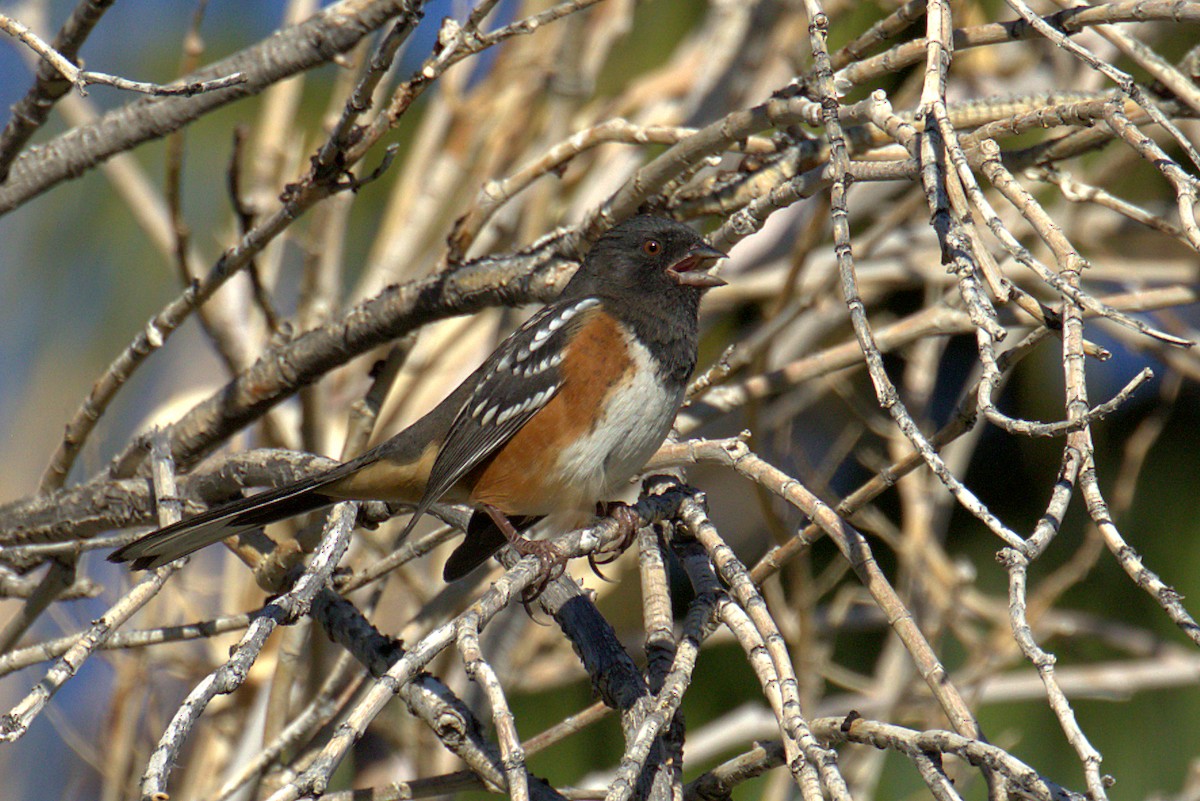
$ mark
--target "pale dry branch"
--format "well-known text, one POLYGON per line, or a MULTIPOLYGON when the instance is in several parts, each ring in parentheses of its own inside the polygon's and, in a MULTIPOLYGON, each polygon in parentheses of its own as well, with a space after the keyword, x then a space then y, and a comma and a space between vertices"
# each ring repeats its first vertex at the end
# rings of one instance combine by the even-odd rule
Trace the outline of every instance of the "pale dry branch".
POLYGON ((35 34, 26 26, 6 15, 0 14, 0 30, 20 40, 51 66, 84 96, 88 85, 106 85, 123 90, 159 96, 171 96, 176 95, 189 96, 235 86, 247 82, 247 77, 238 71, 222 77, 184 83, 180 82, 163 85, 133 80, 105 73, 80 69, 65 56, 35 34))
MULTIPOLYGON (((85 661, 110 638, 119 627, 156 595, 181 564, 173 563, 156 569, 143 578, 85 631, 79 634, 54 665, 28 695, 0 719, 0 741, 12 742, 25 734, 31 724, 65 683, 77 674, 85 661)), ((152 456, 155 493, 160 525, 167 525, 181 518, 181 506, 175 483, 174 467, 161 435, 156 435, 154 452, 152 456)))
MULTIPOLYGON (((522 0, 435 6, 416 0, 295 0, 263 36, 204 3, 154 55, 142 36, 112 36, 109 0, 79 0, 55 35, 36 3, 1 18, 34 73, 0 138, 0 212, 14 221, 4 256, 27 268, 4 274, 3 393, 5 502, 0 507, 0 673, 11 698, 4 743, 20 794, 33 743, 67 768, 88 797, 239 798, 414 799, 467 790, 531 799, 926 798, 1102 799, 1187 793, 1184 762, 1162 753, 1163 777, 1151 787, 1114 738, 1153 740, 1159 702, 1186 707, 1200 680, 1188 553, 1194 485, 1200 230, 1195 220, 1200 48, 1179 54, 1200 21, 1200 3, 1132 0, 1062 8, 968 2, 522 0), (439 572, 473 510, 446 504, 403 540, 408 506, 378 500, 261 529, 127 584, 102 556, 155 524, 324 471, 393 434, 456 388, 534 305, 554 299, 604 229, 636 213, 665 214, 692 225, 730 255, 702 305, 700 363, 671 438, 651 460, 639 499, 575 532, 533 530, 575 561, 548 583, 539 560, 510 552, 447 587, 439 572), (106 78, 81 63, 82 49, 96 65, 127 64, 178 80, 82 100, 72 90, 106 78), (92 387, 63 430, 48 398, 79 397, 92 387), (1005 728, 983 732, 984 710, 1003 713, 1005 728), (65 183, 102 165, 107 180, 65 183)), ((1189 722, 1168 718, 1178 740, 1200 736, 1189 722)))

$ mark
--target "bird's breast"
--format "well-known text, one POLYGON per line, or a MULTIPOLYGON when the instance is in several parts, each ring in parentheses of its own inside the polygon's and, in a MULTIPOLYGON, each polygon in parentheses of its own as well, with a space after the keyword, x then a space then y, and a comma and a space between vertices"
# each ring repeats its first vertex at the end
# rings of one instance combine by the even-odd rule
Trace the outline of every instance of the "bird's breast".
POLYGON ((684 386, 675 382, 665 386, 652 354, 611 316, 599 315, 583 328, 568 347, 569 352, 561 365, 562 388, 479 473, 471 493, 471 502, 487 503, 510 515, 539 516, 571 510, 593 513, 596 501, 606 500, 645 464, 666 437, 683 396, 684 386))
POLYGON ((626 337, 630 365, 619 383, 610 390, 593 424, 585 434, 563 449, 558 458, 558 468, 589 504, 608 499, 645 465, 667 436, 683 398, 686 386, 662 380, 658 367, 649 351, 634 337, 626 337))

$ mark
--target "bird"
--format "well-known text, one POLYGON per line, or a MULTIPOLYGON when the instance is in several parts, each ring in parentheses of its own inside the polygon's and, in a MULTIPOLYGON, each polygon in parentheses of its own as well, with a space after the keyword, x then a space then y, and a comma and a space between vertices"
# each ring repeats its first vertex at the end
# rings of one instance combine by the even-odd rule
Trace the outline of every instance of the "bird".
POLYGON ((398 434, 357 457, 306 478, 226 503, 152 532, 114 551, 107 559, 141 570, 158 567, 216 542, 298 514, 314 511, 344 500, 377 500, 416 504, 405 535, 435 502, 464 502, 473 508, 464 540, 449 557, 442 572, 447 583, 464 577, 509 542, 518 552, 553 561, 559 557, 550 543, 526 539, 520 532, 541 519, 563 532, 583 524, 640 470, 668 436, 698 359, 699 309, 703 292, 727 283, 707 270, 725 255, 687 225, 665 217, 642 214, 618 223, 596 240, 557 300, 542 308, 504 340, 481 365, 433 409, 398 434))

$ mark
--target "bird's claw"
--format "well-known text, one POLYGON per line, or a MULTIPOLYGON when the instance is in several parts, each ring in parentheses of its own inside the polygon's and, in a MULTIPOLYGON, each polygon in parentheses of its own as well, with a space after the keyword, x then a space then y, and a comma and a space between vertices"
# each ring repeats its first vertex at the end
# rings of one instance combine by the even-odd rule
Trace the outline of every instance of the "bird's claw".
POLYGON ((599 564, 606 564, 615 560, 616 556, 598 561, 595 553, 590 553, 587 557, 589 566, 593 573, 601 580, 607 583, 615 583, 615 581, 605 576, 599 568, 599 564))
POLYGON ((633 543, 641 524, 641 519, 629 504, 619 501, 597 503, 597 515, 609 517, 617 521, 619 536, 611 546, 604 549, 604 555, 600 558, 596 558, 594 554, 589 556, 589 561, 594 572, 603 579, 608 580, 596 570, 596 566, 611 563, 621 556, 633 543))
POLYGON ((613 562, 623 554, 633 543, 642 521, 630 505, 619 501, 597 503, 597 515, 604 517, 610 517, 618 522, 619 538, 601 554, 592 553, 588 555, 588 563, 593 573, 604 582, 612 583, 614 582, 602 573, 598 566, 613 562))
POLYGON ((568 561, 568 557, 551 542, 521 538, 511 543, 513 547, 522 557, 531 555, 537 557, 540 562, 538 583, 526 590, 522 597, 522 604, 528 604, 535 600, 545 591, 549 584, 563 575, 568 561))

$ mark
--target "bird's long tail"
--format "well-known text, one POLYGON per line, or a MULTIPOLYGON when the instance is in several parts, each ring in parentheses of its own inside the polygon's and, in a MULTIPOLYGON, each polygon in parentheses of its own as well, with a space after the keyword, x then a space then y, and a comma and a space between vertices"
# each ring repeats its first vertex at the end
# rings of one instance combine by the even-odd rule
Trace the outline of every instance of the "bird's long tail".
POLYGON ((292 516, 316 510, 336 503, 339 499, 322 494, 318 490, 344 477, 342 470, 334 470, 222 505, 152 532, 110 554, 108 560, 114 562, 132 562, 133 569, 140 570, 158 567, 214 543, 292 516))

